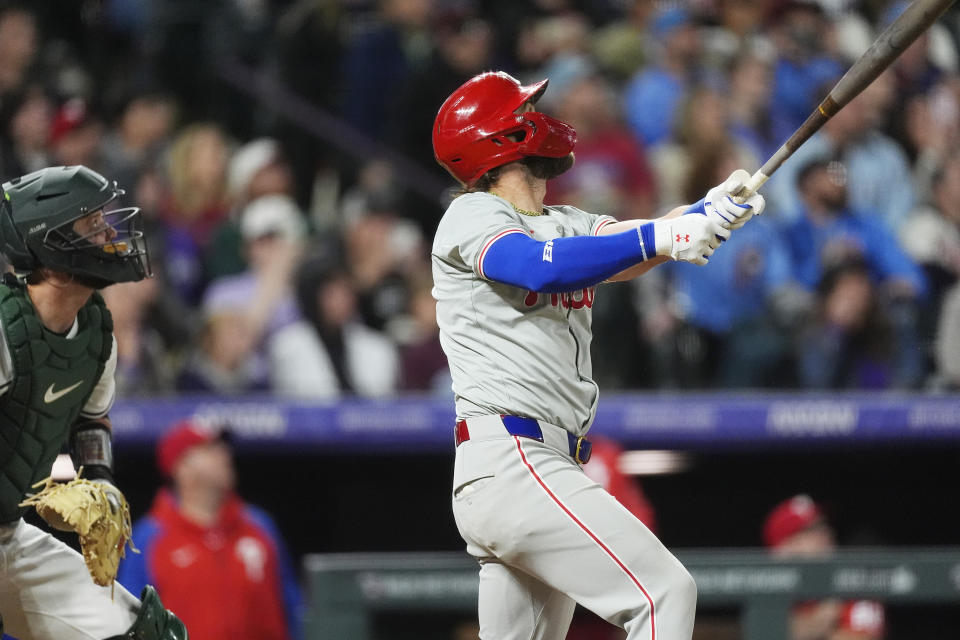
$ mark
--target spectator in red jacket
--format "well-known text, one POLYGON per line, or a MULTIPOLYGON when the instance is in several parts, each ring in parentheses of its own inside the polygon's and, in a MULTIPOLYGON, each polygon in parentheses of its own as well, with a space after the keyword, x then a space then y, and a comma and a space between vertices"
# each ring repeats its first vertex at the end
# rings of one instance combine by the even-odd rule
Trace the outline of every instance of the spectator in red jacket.
MULTIPOLYGON (((791 640, 882 640, 885 636, 885 618, 883 606, 878 602, 866 600, 843 601, 835 599, 804 602, 795 606, 791 614, 790 633, 791 640)), ((778 504, 767 516, 763 528, 764 543, 772 554, 785 558, 814 558, 828 556, 836 547, 835 535, 821 508, 808 495, 797 495, 778 504)))
POLYGON ((272 519, 264 512, 243 502, 235 492, 235 475, 231 447, 225 433, 186 419, 174 425, 158 442, 157 464, 171 484, 159 491, 149 514, 134 525, 133 540, 141 554, 128 554, 120 566, 119 581, 129 588, 139 588, 148 582, 155 585, 165 604, 185 622, 192 640, 291 640, 300 636, 298 617, 300 594, 292 564, 272 519))

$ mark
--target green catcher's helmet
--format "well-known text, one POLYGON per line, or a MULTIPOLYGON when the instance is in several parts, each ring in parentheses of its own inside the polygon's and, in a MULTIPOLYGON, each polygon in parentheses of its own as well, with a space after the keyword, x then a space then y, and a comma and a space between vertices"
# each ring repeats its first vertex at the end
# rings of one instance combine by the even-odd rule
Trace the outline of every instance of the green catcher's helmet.
POLYGON ((48 167, 2 184, 3 195, 0 204, 0 248, 17 273, 26 274, 44 267, 82 277, 99 287, 114 283, 139 280, 152 275, 146 245, 140 223, 140 208, 130 207, 107 210, 106 206, 125 193, 114 183, 84 166, 48 167), (104 224, 83 234, 75 230, 75 223, 80 219, 102 209, 104 224), (114 235, 103 233, 112 229, 114 235), (99 242, 94 241, 98 237, 106 239, 99 242))

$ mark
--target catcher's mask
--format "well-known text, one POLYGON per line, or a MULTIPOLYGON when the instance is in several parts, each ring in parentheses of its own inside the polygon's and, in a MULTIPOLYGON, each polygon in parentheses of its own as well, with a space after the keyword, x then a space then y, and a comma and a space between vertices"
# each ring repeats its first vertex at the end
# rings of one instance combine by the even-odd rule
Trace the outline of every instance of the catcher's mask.
POLYGON ((526 86, 505 72, 486 72, 472 78, 451 94, 439 109, 433 128, 433 146, 436 160, 461 183, 470 188, 489 169, 531 156, 562 158, 571 153, 576 141, 576 132, 570 125, 539 112, 515 113, 528 101, 536 102, 546 90, 548 79, 526 86))
POLYGON ((108 205, 124 194, 123 190, 97 173, 83 166, 48 167, 3 184, 5 202, 0 217, 0 247, 17 273, 28 274, 42 267, 78 276, 99 287, 126 281, 137 281, 152 275, 138 207, 107 209, 108 205))

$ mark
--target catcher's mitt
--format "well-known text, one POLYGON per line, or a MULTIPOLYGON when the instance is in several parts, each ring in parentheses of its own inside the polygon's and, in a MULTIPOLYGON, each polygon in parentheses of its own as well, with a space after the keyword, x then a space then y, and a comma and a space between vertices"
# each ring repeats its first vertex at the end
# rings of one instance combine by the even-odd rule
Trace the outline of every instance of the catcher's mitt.
POLYGON ((130 540, 132 529, 129 507, 121 493, 108 483, 97 482, 79 478, 64 484, 55 483, 50 477, 36 484, 34 488, 42 487, 40 491, 21 502, 19 506, 35 506, 37 513, 52 527, 66 531, 74 531, 78 534, 83 556, 93 580, 98 585, 112 587, 116 577, 120 560, 125 555, 127 543, 137 553, 130 540))

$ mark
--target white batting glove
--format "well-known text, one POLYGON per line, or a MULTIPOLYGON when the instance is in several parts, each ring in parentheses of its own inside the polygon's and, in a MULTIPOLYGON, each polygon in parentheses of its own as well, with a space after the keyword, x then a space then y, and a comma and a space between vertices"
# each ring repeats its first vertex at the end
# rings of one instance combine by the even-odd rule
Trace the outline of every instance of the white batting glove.
POLYGON ((721 242, 729 238, 730 232, 709 216, 699 215, 685 215, 673 218, 654 221, 654 233, 657 255, 668 256, 674 260, 689 262, 700 265, 707 264, 709 258, 721 242))
POLYGON ((726 229, 734 230, 743 226, 752 216, 761 214, 765 207, 765 199, 759 194, 755 194, 740 205, 734 200, 734 196, 750 178, 750 174, 741 168, 732 173, 724 183, 709 190, 703 201, 703 213, 717 222, 726 229))

